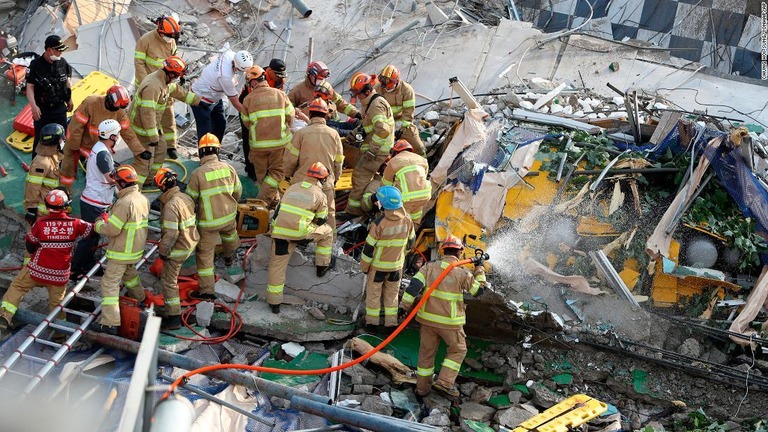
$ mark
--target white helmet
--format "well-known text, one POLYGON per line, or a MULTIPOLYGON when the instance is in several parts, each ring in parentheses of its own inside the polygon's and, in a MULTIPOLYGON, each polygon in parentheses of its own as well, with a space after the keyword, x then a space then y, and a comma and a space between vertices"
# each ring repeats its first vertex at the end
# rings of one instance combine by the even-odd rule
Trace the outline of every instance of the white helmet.
POLYGON ((237 52, 234 57, 234 62, 235 66, 238 70, 243 71, 253 66, 253 58, 251 54, 247 51, 242 50, 237 52))
POLYGON ((106 119, 100 123, 98 128, 99 134, 100 139, 110 139, 112 136, 117 135, 119 136, 120 132, 122 129, 120 124, 117 120, 113 119, 106 119))

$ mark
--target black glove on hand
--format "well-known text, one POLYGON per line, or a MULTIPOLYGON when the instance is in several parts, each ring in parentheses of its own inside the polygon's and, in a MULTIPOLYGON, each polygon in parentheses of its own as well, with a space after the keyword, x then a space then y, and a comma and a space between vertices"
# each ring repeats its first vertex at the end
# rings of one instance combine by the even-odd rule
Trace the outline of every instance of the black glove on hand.
POLYGON ((174 148, 169 148, 167 151, 167 155, 169 159, 175 160, 178 159, 178 154, 176 149, 174 148))
POLYGON ((358 112, 359 113, 355 114, 354 118, 359 119, 357 120, 362 120, 362 113, 358 112))
POLYGON ((402 308, 398 308, 397 313, 397 317, 400 319, 402 319, 406 317, 407 315, 407 311, 402 308))
POLYGON ((31 227, 36 222, 37 216, 37 208, 29 208, 25 214, 25 220, 31 227))
POLYGON ((395 140, 399 140, 402 136, 403 134, 403 130, 402 129, 395 131, 395 132, 394 136, 395 140))
POLYGON ((148 160, 152 158, 152 154, 150 151, 146 150, 139 154, 139 157, 144 160, 148 160))
POLYGON ((184 86, 186 83, 186 78, 183 76, 179 78, 179 84, 180 86, 184 86))
POLYGON ((164 261, 168 259, 166 256, 160 255, 159 254, 159 258, 164 261))
POLYGON ((151 142, 153 143, 149 143, 149 147, 156 147, 158 144, 158 142, 151 142))

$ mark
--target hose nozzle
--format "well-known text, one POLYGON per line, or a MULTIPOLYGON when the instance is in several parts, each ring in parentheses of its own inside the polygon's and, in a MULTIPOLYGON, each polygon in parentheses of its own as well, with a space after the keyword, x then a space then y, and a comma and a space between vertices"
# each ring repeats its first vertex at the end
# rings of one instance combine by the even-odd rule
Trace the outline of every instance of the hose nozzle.
POLYGON ((488 260, 490 256, 481 249, 476 249, 475 252, 475 256, 473 259, 473 263, 476 265, 482 265, 484 261, 488 260))

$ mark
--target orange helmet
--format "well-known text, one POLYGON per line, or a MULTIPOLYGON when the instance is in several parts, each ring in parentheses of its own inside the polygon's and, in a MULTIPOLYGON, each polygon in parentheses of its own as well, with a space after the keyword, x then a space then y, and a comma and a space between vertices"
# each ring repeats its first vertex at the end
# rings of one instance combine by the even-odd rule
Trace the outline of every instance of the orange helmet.
POLYGON ((112 172, 111 177, 122 187, 129 186, 135 184, 138 180, 138 176, 136 171, 133 166, 129 165, 120 165, 112 172))
POLYGON ((328 114, 329 110, 327 104, 322 98, 317 98, 309 103, 308 107, 308 111, 313 112, 319 112, 324 114, 328 114))
POLYGON ((265 78, 265 73, 264 69, 257 65, 254 65, 247 70, 245 74, 246 81, 249 82, 254 79, 256 80, 263 81, 265 78))
POLYGON ((170 188, 176 185, 177 174, 169 168, 161 167, 157 172, 154 177, 154 183, 161 191, 165 191, 170 188))
POLYGON ((393 91, 399 83, 400 74, 398 69, 393 65, 388 65, 378 74, 378 79, 384 89, 389 92, 393 91))
POLYGON ((66 207, 70 205, 70 201, 67 192, 61 189, 54 189, 49 191, 45 197, 45 206, 50 209, 55 210, 62 210, 66 207))
POLYGON ((111 111, 117 111, 118 109, 125 108, 129 105, 130 101, 130 97, 126 89, 120 84, 116 84, 109 88, 106 93, 105 103, 107 108, 111 111))
POLYGON ((333 93, 333 89, 330 83, 326 81, 322 81, 315 85, 314 94, 315 98, 320 98, 326 102, 330 101, 333 93))
POLYGON ((453 235, 448 235, 441 244, 440 249, 442 251, 446 249, 456 249, 463 250, 464 247, 462 241, 457 237, 453 235))
POLYGON ((329 172, 325 165, 320 162, 314 162, 310 167, 307 173, 308 177, 317 178, 315 179, 323 180, 329 176, 329 172))
POLYGON ((316 85, 320 81, 324 80, 330 76, 330 71, 326 64, 322 62, 318 61, 312 61, 308 66, 306 73, 309 80, 312 85, 316 85))
POLYGON ((362 72, 358 72, 351 77, 350 84, 350 90, 353 97, 355 97, 359 94, 371 90, 375 84, 375 76, 366 74, 362 72))
POLYGON ((219 139, 211 133, 207 133, 201 137, 198 144, 198 149, 206 147, 212 147, 219 148, 221 147, 219 139))
POLYGON ((157 19, 157 30, 160 34, 165 35, 174 39, 178 40, 180 36, 181 30, 180 26, 176 19, 171 16, 165 15, 157 19))
POLYGON ((179 77, 185 75, 187 71, 187 65, 184 60, 177 56, 169 56, 163 63, 163 69, 168 73, 179 77))
POLYGON ((412 146, 408 141, 404 139, 400 139, 393 145, 392 150, 395 154, 399 153, 406 150, 413 151, 413 147, 412 146))

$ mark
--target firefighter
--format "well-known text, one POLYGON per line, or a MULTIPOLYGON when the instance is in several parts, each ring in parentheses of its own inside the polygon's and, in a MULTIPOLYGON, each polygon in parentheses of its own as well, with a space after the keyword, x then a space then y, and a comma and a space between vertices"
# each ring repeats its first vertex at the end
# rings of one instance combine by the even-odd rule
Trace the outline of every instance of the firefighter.
POLYGON ((375 90, 385 98, 391 107, 395 123, 395 140, 404 139, 412 145, 418 155, 425 156, 425 148, 420 138, 418 129, 414 123, 413 117, 415 108, 415 93, 411 85, 404 81, 400 80, 400 71, 393 65, 388 65, 378 74, 378 83, 375 90))
POLYGON ((265 73, 267 82, 270 87, 280 90, 284 90, 284 87, 286 75, 286 66, 284 61, 276 58, 271 60, 268 67, 264 68, 265 73))
MULTIPOLYGON (((115 166, 112 156, 112 152, 122 132, 122 128, 116 119, 106 119, 99 124, 99 141, 93 146, 86 162, 86 178, 85 187, 80 197, 80 215, 83 220, 93 223, 111 206, 114 196, 114 181, 111 174, 115 166)), ((72 264, 72 279, 76 280, 86 273, 96 263, 95 250, 100 236, 94 231, 91 235, 80 241, 76 248, 72 264)))
POLYGON ((110 238, 106 250, 107 264, 101 281, 102 311, 96 330, 115 336, 121 323, 119 304, 120 286, 122 281, 129 296, 141 302, 146 298, 140 277, 135 265, 142 257, 146 243, 148 232, 149 203, 146 197, 140 192, 136 170, 131 165, 121 165, 114 170, 112 177, 118 189, 118 198, 108 213, 102 213, 94 226, 95 231, 110 238))
POLYGON ((259 192, 257 198, 265 201, 272 209, 279 200, 279 184, 284 179, 283 166, 283 159, 285 147, 292 140, 291 126, 294 120, 294 108, 285 93, 281 91, 268 86, 262 67, 256 66, 248 71, 246 75, 251 91, 243 102, 245 112, 241 117, 245 125, 249 130, 249 160, 254 165, 255 173, 259 183, 259 192))
POLYGON ((57 123, 51 123, 42 127, 41 132, 40 143, 37 149, 37 153, 30 166, 26 177, 24 195, 25 219, 32 227, 38 216, 47 215, 47 209, 45 199, 50 191, 59 186, 59 150, 64 137, 64 128, 57 123))
POLYGON ((326 81, 320 81, 315 87, 315 98, 319 98, 325 101, 328 107, 328 114, 326 117, 326 124, 337 131, 341 135, 347 136, 346 135, 357 127, 359 123, 359 119, 351 118, 355 121, 341 121, 337 109, 336 105, 332 100, 335 94, 335 93, 330 83, 326 81))
MULTIPOLYGON (((288 94, 291 103, 296 107, 300 107, 304 113, 308 115, 307 107, 309 102, 315 99, 315 86, 326 79, 330 76, 330 70, 323 62, 313 61, 308 66, 305 79, 302 83, 293 87, 288 94)), ((354 117, 359 119, 363 118, 354 105, 349 103, 345 100, 337 93, 331 87, 330 92, 331 94, 330 99, 336 106, 339 111, 350 117, 354 117)))
POLYGON ((142 35, 136 43, 134 55, 134 61, 135 75, 134 84, 137 88, 145 77, 149 74, 163 67, 164 60, 171 56, 177 55, 177 43, 181 33, 181 28, 176 18, 168 15, 163 15, 155 21, 157 28, 142 35))
POLYGON ((145 150, 133 129, 131 129, 128 114, 125 109, 130 104, 130 96, 125 88, 118 84, 109 88, 104 96, 95 95, 86 97, 76 110, 67 128, 67 136, 61 166, 61 184, 71 193, 77 174, 78 162, 81 156, 87 159, 95 143, 99 140, 98 127, 101 122, 107 119, 114 119, 118 121, 121 127, 121 137, 126 143, 136 158, 145 150))
POLYGON ((287 265, 298 242, 308 240, 317 243, 315 255, 316 273, 318 277, 324 276, 330 268, 331 263, 332 229, 326 222, 328 209, 326 196, 323 190, 323 184, 330 176, 328 169, 319 161, 310 166, 307 172, 306 179, 289 187, 274 214, 271 229, 272 246, 268 268, 267 293, 267 301, 273 313, 279 313, 282 301, 287 265))
POLYGON ((132 164, 137 171, 140 187, 156 171, 162 166, 167 154, 172 159, 176 159, 175 142, 176 131, 175 120, 168 109, 173 103, 171 97, 194 106, 200 102, 200 97, 195 94, 184 89, 178 84, 178 80, 187 74, 187 66, 183 59, 176 56, 170 56, 164 61, 162 69, 152 72, 143 79, 134 95, 134 99, 129 108, 131 127, 138 137, 139 141, 145 149, 134 158, 132 164), (174 149, 169 153, 168 148, 174 149))
MULTIPOLYGON (((463 327, 466 321, 465 313, 464 292, 468 292, 472 295, 478 295, 481 287, 486 284, 482 258, 475 258, 474 275, 463 267, 454 267, 439 284, 418 312, 416 320, 421 324, 419 353, 418 357, 416 393, 421 396, 428 394, 432 387, 452 397, 458 397, 459 393, 454 385, 467 350, 463 327), (433 385, 434 361, 441 338, 447 345, 447 351, 437 379, 433 385)), ((412 279, 400 303, 400 307, 404 312, 410 309, 415 298, 433 283, 448 265, 458 261, 463 249, 463 244, 457 237, 450 235, 443 240, 440 249, 443 255, 442 260, 433 261, 423 266, 412 279)))
POLYGON ((169 168, 160 168, 154 178, 154 183, 162 193, 158 199, 161 204, 161 237, 158 247, 159 259, 162 264, 161 278, 165 308, 165 316, 162 326, 162 330, 173 330, 181 328, 181 308, 178 283, 178 276, 182 265, 194 251, 200 239, 195 211, 195 203, 190 196, 180 190, 176 173, 169 168))
POLYGON ((27 253, 31 253, 31 259, 20 271, 9 287, 3 298, 0 307, 0 339, 10 335, 9 326, 16 311, 25 294, 37 286, 44 286, 48 289, 49 307, 51 311, 63 300, 69 276, 72 251, 76 239, 90 235, 92 228, 91 224, 76 218, 69 217, 66 213, 66 209, 70 204, 67 192, 58 188, 47 192, 44 200, 48 214, 37 219, 25 239, 27 253))
POLYGON ((242 193, 242 185, 234 168, 218 158, 220 142, 214 135, 209 133, 201 138, 198 145, 198 154, 200 158, 200 166, 191 174, 186 192, 195 202, 197 210, 197 221, 200 238, 196 250, 196 260, 199 278, 199 291, 191 292, 190 297, 204 301, 215 300, 214 287, 215 248, 220 237, 222 243, 225 263, 228 268, 233 264, 233 254, 241 244, 236 228, 237 203, 242 193))
POLYGON ((309 125, 297 131, 293 136, 292 142, 288 144, 284 159, 284 173, 292 178, 291 183, 295 184, 304 181, 307 177, 308 168, 315 162, 321 162, 325 167, 334 167, 328 178, 323 184, 323 190, 327 197, 328 209, 327 223, 335 231, 336 226, 335 219, 335 183, 341 176, 344 154, 340 136, 336 131, 326 125, 325 117, 328 113, 327 105, 322 99, 315 99, 309 106, 310 121, 309 125))
POLYGON ((379 326, 383 306, 385 328, 398 326, 398 298, 406 247, 415 236, 413 224, 403 206, 400 190, 392 186, 382 186, 376 193, 377 200, 383 210, 383 214, 372 222, 362 252, 360 268, 367 275, 365 291, 366 295, 366 326, 374 328, 379 326))
POLYGON ((362 154, 355 167, 352 177, 352 189, 349 196, 345 217, 362 215, 361 199, 366 186, 372 179, 377 170, 386 160, 393 145, 393 132, 394 122, 389 104, 384 98, 373 91, 374 77, 360 72, 351 78, 350 88, 352 95, 361 99, 363 110, 362 125, 365 136, 360 150, 362 154))
POLYGON ((416 154, 410 142, 404 139, 399 139, 392 148, 392 156, 383 173, 383 185, 393 185, 401 191, 404 207, 416 226, 420 225, 424 207, 431 197, 431 185, 427 178, 428 164, 425 158, 416 154))

